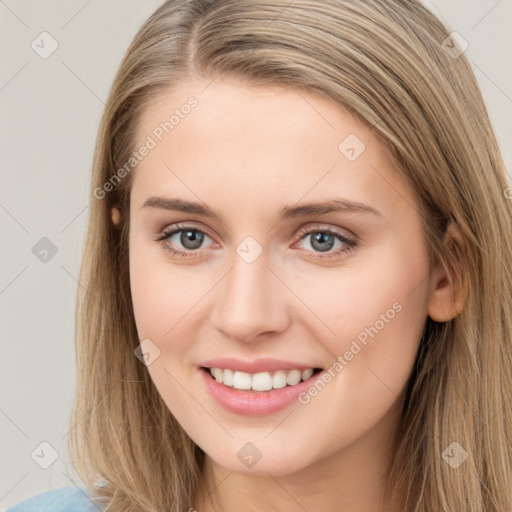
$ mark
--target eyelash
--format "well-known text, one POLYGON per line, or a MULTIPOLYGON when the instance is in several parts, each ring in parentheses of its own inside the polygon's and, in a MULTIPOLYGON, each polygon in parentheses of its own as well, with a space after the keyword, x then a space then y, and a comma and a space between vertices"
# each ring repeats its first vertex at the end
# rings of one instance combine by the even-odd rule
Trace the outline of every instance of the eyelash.
MULTIPOLYGON (((326 256, 319 256, 307 255, 313 259, 324 259, 339 256, 343 254, 352 252, 356 248, 358 244, 356 240, 348 237, 338 232, 328 229, 324 229, 317 227, 303 229, 299 233, 299 242, 308 235, 314 233, 318 233, 327 234, 336 238, 347 246, 334 252, 325 252, 326 256)), ((208 233, 200 229, 184 224, 178 224, 166 231, 158 238, 154 241, 160 242, 164 242, 175 234, 185 230, 194 231, 205 235, 212 238, 208 233)), ((165 243, 162 243, 164 250, 179 258, 185 258, 195 257, 194 254, 200 250, 189 250, 185 251, 175 249, 165 243)))

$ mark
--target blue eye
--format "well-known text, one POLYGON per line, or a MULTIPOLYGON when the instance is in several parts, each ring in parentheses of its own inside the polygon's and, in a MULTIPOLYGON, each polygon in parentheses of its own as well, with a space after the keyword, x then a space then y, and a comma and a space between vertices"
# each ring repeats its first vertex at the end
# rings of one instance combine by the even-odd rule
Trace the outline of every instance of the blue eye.
MULTIPOLYGON (((336 257, 352 251, 357 245, 356 240, 348 237, 341 233, 328 229, 322 229, 317 226, 301 232, 299 242, 308 238, 313 249, 312 253, 308 257, 319 259, 336 257), (333 252, 333 247, 337 241, 342 244, 341 248, 333 252), (325 252, 325 256, 320 254, 325 252)), ((210 238, 208 234, 201 230, 193 226, 182 224, 178 224, 173 226, 162 234, 156 241, 163 242, 163 248, 174 256, 181 258, 197 257, 197 253, 206 238, 210 238), (184 249, 176 248, 176 241, 171 245, 165 242, 181 232, 178 240, 184 249)))
POLYGON ((357 245, 356 241, 342 234, 329 229, 324 229, 314 228, 302 233, 300 241, 309 239, 311 247, 316 250, 314 255, 309 256, 313 258, 335 257, 353 250, 357 245), (341 248, 333 252, 330 252, 337 241, 342 244, 341 248), (316 255, 319 253, 327 253, 326 256, 316 255))
POLYGON ((203 242, 205 237, 210 237, 203 231, 191 226, 177 225, 174 228, 168 231, 164 231, 163 235, 156 240, 161 241, 170 240, 175 234, 182 233, 178 240, 186 250, 175 249, 170 245, 164 242, 163 246, 166 251, 181 258, 194 257, 194 252, 200 247, 203 242))

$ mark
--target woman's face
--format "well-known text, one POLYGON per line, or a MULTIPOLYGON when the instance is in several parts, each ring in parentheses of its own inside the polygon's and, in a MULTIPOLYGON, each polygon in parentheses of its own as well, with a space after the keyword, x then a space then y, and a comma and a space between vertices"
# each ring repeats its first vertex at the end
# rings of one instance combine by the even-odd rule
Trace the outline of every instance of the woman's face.
POLYGON ((422 232, 417 200, 398 173, 386 148, 359 122, 332 102, 312 94, 283 88, 254 88, 218 78, 213 83, 193 82, 161 97, 144 111, 137 130, 137 148, 147 146, 135 171, 131 194, 129 244, 130 274, 135 320, 148 371, 167 406, 191 438, 219 465, 239 473, 283 475, 306 467, 364 442, 367 449, 379 450, 398 419, 399 402, 411 371, 426 319, 431 284, 426 244, 422 232), (212 367, 219 382, 204 369, 212 367))

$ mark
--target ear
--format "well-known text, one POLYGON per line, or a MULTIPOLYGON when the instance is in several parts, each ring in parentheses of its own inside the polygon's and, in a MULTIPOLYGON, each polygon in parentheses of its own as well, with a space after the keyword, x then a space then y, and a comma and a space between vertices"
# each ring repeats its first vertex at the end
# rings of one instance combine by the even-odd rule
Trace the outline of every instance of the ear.
POLYGON ((111 210, 111 215, 112 221, 116 227, 119 223, 120 219, 120 210, 114 207, 111 210))
POLYGON ((448 256, 447 269, 440 263, 438 267, 435 271, 431 283, 431 288, 428 306, 428 314, 433 321, 440 322, 446 322, 452 319, 462 311, 466 302, 468 292, 467 279, 463 272, 464 267, 464 263, 461 259, 464 253, 464 240, 459 230, 456 225, 450 222, 447 228, 445 235, 444 242, 447 248, 446 252, 448 256))

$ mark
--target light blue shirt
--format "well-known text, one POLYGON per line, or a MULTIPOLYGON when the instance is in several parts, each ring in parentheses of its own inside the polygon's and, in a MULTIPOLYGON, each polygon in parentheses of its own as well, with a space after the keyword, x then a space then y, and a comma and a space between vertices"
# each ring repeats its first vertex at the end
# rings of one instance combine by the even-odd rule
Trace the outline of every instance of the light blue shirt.
POLYGON ((91 500, 88 490, 84 487, 68 486, 38 494, 18 503, 6 511, 9 512, 100 512, 103 510, 100 504, 91 500))

